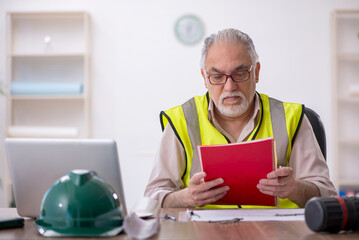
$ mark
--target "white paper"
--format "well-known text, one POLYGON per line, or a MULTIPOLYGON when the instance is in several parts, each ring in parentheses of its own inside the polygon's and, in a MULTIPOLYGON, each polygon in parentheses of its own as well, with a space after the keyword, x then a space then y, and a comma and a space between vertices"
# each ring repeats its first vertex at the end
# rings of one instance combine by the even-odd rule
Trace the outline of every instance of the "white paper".
POLYGON ((148 220, 144 220, 139 217, 133 212, 126 216, 124 223, 124 229, 125 231, 130 237, 138 239, 144 239, 148 238, 152 236, 158 232, 159 224, 159 218, 150 219, 148 220))
POLYGON ((208 222, 215 221, 230 221, 234 219, 239 218, 243 221, 304 221, 304 209, 228 209, 224 210, 194 210, 192 215, 187 212, 186 213, 189 219, 193 221, 204 221, 208 222))
POLYGON ((124 224, 123 226, 125 231, 130 237, 138 239, 145 239, 150 237, 154 235, 158 232, 159 224, 159 218, 154 216, 158 215, 157 214, 158 209, 158 201, 149 198, 143 197, 145 198, 140 199, 131 210, 128 216, 125 217, 124 224), (144 220, 143 218, 148 218, 149 216, 154 218, 144 220))

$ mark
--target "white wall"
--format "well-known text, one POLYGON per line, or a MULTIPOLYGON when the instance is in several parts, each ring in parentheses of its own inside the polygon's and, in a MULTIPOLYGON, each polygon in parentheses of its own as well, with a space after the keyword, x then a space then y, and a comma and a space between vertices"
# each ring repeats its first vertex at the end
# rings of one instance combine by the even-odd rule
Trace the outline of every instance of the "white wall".
MULTIPOLYGON (((254 0, 250 1, 238 0, 181 0, 176 1, 160 0, 64 0, 60 1, 48 0, 0 0, 0 83, 5 77, 5 11, 43 11, 84 10, 90 13, 92 20, 92 101, 93 138, 113 138, 117 140, 128 205, 132 207, 137 199, 141 198, 153 163, 153 158, 161 136, 161 132, 158 115, 160 111, 182 103, 193 95, 203 95, 205 91, 200 73, 199 62, 201 44, 186 46, 177 41, 174 34, 174 25, 177 18, 184 14, 191 13, 201 18, 205 26, 206 35, 224 28, 234 27, 248 33, 254 41, 262 66, 258 91, 266 93, 281 100, 304 103, 317 111, 321 116, 326 127, 328 140, 328 159, 330 163, 331 119, 331 103, 330 28, 330 14, 335 9, 359 9, 359 1, 353 0, 342 1, 338 0, 254 0)), ((4 149, 3 145, 5 104, 4 97, 0 97, 0 175, 4 180, 4 149)), ((5 205, 4 194, 0 184, 0 207, 5 205)))

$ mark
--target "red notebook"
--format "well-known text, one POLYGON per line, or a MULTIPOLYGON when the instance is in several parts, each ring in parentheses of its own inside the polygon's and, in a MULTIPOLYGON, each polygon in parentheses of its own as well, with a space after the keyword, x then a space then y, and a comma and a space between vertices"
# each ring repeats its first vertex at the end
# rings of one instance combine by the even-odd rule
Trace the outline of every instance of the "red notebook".
POLYGON ((224 182, 221 186, 227 185, 231 188, 224 197, 213 204, 228 205, 255 205, 276 206, 277 201, 276 197, 267 195, 260 192, 258 188, 256 187, 260 179, 266 178, 266 174, 276 169, 276 162, 274 141, 273 137, 245 142, 221 145, 206 145, 198 146, 199 157, 201 162, 203 171, 207 174, 205 181, 207 181, 218 178, 223 178, 224 182))

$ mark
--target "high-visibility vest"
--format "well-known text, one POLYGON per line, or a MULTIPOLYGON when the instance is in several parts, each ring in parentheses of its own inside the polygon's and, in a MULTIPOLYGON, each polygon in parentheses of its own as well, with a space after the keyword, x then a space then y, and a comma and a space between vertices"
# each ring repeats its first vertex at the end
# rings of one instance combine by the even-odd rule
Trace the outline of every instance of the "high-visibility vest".
MULTIPOLYGON (((186 167, 182 175, 182 179, 186 187, 188 187, 190 178, 196 173, 201 171, 200 162, 198 157, 197 146, 202 145, 225 144, 231 142, 211 124, 208 118, 209 92, 202 96, 195 96, 182 105, 170 109, 160 113, 160 118, 162 130, 169 123, 182 146, 185 152, 186 162, 186 167)), ((260 101, 260 110, 259 121, 247 140, 248 141, 270 137, 273 137, 276 143, 277 166, 288 166, 292 148, 304 114, 304 105, 293 103, 282 102, 266 95, 257 93, 260 101)), ((265 208, 269 206, 260 206, 244 205, 240 206, 232 205, 208 205, 204 208, 265 208)), ((283 208, 296 208, 299 207, 288 199, 279 199, 278 207, 283 208)))

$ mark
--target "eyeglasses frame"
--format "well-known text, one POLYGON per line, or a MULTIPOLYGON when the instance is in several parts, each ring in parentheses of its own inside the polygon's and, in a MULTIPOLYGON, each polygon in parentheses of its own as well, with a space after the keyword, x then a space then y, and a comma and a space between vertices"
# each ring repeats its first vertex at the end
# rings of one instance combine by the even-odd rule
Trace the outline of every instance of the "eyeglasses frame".
POLYGON ((248 71, 249 75, 247 79, 243 80, 234 80, 232 76, 233 72, 229 75, 225 74, 213 74, 207 75, 208 80, 211 85, 225 85, 229 77, 231 78, 233 82, 237 83, 240 82, 244 82, 250 79, 250 75, 253 67, 254 65, 253 63, 248 70, 242 70, 244 71, 248 71), (214 76, 212 75, 224 75, 226 76, 226 80, 222 83, 212 83, 210 79, 210 76, 214 76))

